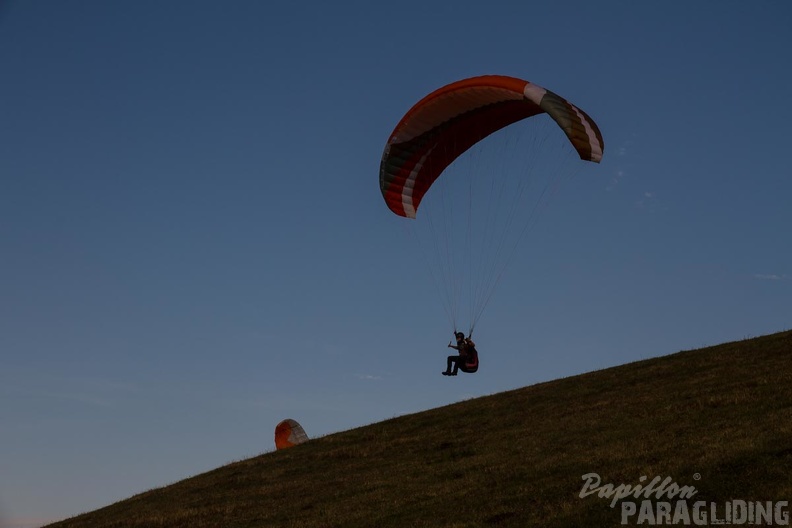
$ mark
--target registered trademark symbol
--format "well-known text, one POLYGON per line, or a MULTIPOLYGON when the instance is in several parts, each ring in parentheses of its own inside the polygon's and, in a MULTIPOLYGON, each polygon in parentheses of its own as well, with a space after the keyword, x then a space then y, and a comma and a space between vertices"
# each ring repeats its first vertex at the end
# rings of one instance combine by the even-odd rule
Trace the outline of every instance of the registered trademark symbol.
POLYGON ((701 479, 701 475, 698 473, 694 473, 693 478, 698 481, 699 480, 701 479))

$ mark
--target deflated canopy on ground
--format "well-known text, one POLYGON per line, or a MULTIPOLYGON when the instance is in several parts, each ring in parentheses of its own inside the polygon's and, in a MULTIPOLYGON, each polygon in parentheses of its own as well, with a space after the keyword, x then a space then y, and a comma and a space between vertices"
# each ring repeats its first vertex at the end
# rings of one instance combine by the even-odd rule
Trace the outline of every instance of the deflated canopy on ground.
POLYGON ((280 422, 275 429, 275 443, 278 450, 294 446, 306 442, 308 437, 303 428, 299 423, 292 419, 287 419, 280 422))

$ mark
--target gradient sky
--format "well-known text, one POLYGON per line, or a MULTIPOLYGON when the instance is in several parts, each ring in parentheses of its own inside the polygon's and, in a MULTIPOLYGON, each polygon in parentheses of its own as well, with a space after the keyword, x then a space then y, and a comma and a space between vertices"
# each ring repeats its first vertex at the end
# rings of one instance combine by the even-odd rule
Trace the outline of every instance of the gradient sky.
POLYGON ((27 528, 89 510, 273 448, 273 428, 282 418, 295 418, 315 437, 474 397, 677 351, 780 331, 792 327, 792 181, 788 158, 792 136, 792 3, 783 1, 545 2, 287 2, 170 0, 19 0, 0 3, 0 526, 27 528), (607 142, 603 162, 569 183, 525 240, 476 331, 483 366, 476 376, 442 377, 449 323, 413 245, 379 195, 378 171, 383 145, 400 116, 419 98, 447 82, 489 72, 526 78, 569 98, 596 119, 607 142))

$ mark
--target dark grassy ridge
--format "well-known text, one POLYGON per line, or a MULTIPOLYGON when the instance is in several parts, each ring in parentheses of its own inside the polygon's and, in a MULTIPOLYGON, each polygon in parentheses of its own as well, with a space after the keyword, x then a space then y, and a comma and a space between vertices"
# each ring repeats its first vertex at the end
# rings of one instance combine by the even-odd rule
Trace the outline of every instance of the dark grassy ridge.
POLYGON ((151 490, 94 512, 51 525, 55 527, 340 527, 362 527, 617 526, 621 511, 595 495, 580 499, 583 474, 597 472, 604 483, 637 484, 639 476, 670 476, 680 485, 693 485, 699 491, 694 500, 792 500, 792 331, 771 335, 643 361, 480 398, 323 437, 297 447, 234 463, 160 489, 151 490))

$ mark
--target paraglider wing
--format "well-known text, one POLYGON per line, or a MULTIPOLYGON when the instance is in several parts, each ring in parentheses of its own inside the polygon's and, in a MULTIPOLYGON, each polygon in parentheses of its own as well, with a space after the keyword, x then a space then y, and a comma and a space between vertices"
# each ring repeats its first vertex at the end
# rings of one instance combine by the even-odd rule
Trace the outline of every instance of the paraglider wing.
POLYGON ((292 419, 287 419, 280 422, 275 429, 275 443, 278 450, 294 446, 306 442, 308 437, 300 424, 292 419))
POLYGON ((559 96, 537 85, 513 77, 490 75, 461 80, 443 87, 426 96, 408 111, 394 129, 384 149, 380 169, 380 188, 387 205, 397 215, 414 219, 423 196, 447 166, 472 146, 492 133, 520 120, 546 112, 562 129, 581 158, 587 161, 600 162, 604 148, 602 135, 593 120, 581 110, 559 96))

